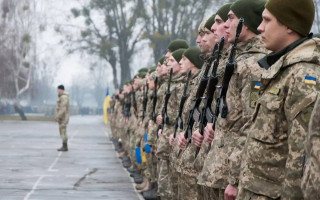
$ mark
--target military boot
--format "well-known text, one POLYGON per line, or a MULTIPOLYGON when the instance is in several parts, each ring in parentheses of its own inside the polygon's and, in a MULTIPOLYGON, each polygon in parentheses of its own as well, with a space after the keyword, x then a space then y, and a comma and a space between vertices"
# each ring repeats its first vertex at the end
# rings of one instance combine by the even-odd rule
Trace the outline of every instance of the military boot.
POLYGON ((147 178, 143 178, 143 182, 141 184, 137 184, 135 188, 137 189, 135 190, 141 190, 145 188, 148 183, 148 179, 147 178))
POLYGON ((157 183, 152 183, 152 189, 147 191, 145 191, 141 193, 146 200, 157 200, 158 198, 157 192, 158 186, 157 188, 157 183))
POLYGON ((56 150, 59 151, 68 151, 68 148, 67 143, 63 143, 62 147, 56 150))

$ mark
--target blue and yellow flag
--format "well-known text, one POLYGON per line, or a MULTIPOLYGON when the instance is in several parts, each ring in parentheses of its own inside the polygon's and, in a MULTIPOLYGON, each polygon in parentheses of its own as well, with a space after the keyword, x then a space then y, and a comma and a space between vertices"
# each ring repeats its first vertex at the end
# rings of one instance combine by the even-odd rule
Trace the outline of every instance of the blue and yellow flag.
POLYGON ((104 123, 107 124, 108 124, 108 109, 110 105, 110 101, 109 90, 107 87, 107 90, 106 95, 103 108, 104 116, 104 123))
POLYGON ((257 82, 254 83, 254 88, 259 90, 261 86, 261 83, 257 82))
POLYGON ((316 83, 317 79, 315 77, 309 76, 305 76, 305 83, 311 85, 316 85, 316 83))

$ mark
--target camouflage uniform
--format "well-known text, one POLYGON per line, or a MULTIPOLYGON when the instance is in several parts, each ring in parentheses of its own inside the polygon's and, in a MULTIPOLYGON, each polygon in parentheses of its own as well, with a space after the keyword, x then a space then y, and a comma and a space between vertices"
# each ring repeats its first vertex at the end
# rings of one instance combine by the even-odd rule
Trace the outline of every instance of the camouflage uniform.
POLYGON ((319 87, 320 68, 319 67, 319 39, 309 39, 296 47, 282 56, 268 69, 268 73, 263 74, 261 79, 260 98, 258 99, 256 108, 251 121, 251 125, 248 131, 248 137, 243 151, 242 168, 240 179, 239 192, 238 199, 245 200, 252 194, 269 199, 303 199, 301 188, 302 169, 302 162, 304 155, 303 145, 307 135, 309 119, 314 105, 319 87))
POLYGON ((309 130, 306 141, 305 146, 306 160, 307 160, 305 168, 304 175, 302 181, 302 188, 304 199, 320 199, 320 157, 319 159, 320 151, 320 126, 319 122, 320 116, 320 98, 319 93, 316 101, 314 109, 312 113, 309 126, 309 130))
POLYGON ((66 129, 67 129, 67 125, 69 121, 69 95, 67 92, 63 92, 63 93, 58 95, 59 97, 57 101, 55 114, 55 118, 56 118, 59 124, 59 128, 60 136, 63 142, 63 143, 67 143, 68 139, 66 129))
POLYGON ((169 154, 170 153, 169 136, 173 133, 175 120, 178 110, 178 105, 181 98, 182 93, 181 89, 183 85, 184 76, 177 74, 172 79, 170 91, 171 91, 171 96, 168 103, 167 108, 167 113, 169 120, 169 124, 164 126, 161 138, 158 138, 156 155, 159 160, 158 167, 159 176, 158 181, 158 193, 162 199, 170 199, 172 198, 171 194, 172 190, 171 189, 172 187, 170 179, 170 175, 169 154))
MULTIPOLYGON (((178 153, 181 150, 177 148, 173 150, 175 151, 177 157, 176 160, 176 166, 177 172, 181 173, 181 181, 179 185, 178 193, 179 199, 197 199, 199 195, 199 191, 196 182, 196 173, 194 170, 193 160, 195 159, 195 147, 193 144, 189 144, 186 149, 181 151, 181 152, 178 158, 178 153), (191 157, 192 161, 190 159, 191 157)), ((195 102, 195 98, 198 86, 205 71, 206 64, 205 62, 203 66, 196 77, 194 77, 190 83, 190 90, 189 97, 186 102, 183 111, 183 115, 184 129, 186 128, 190 110, 193 106, 195 102)))
MULTIPOLYGON (((167 84, 167 79, 165 78, 159 78, 159 88, 157 92, 157 102, 156 106, 155 111, 156 116, 160 114, 161 114, 161 110, 162 100, 163 100, 167 84)), ((151 146, 154 149, 156 149, 157 133, 158 125, 153 121, 150 122, 151 125, 149 129, 148 139, 147 144, 151 146)), ((157 170, 157 164, 158 160, 154 153, 150 153, 150 155, 148 155, 148 162, 149 164, 152 160, 151 177, 151 182, 153 183, 157 182, 158 175, 157 170)))
MULTIPOLYGON (((135 164, 136 163, 135 152, 135 147, 136 131, 138 128, 138 113, 135 113, 136 112, 132 101, 131 112, 131 116, 128 123, 129 129, 130 134, 129 132, 130 140, 129 138, 130 143, 129 154, 131 162, 135 164)), ((137 112, 138 112, 138 103, 137 99, 139 99, 141 94, 140 91, 136 91, 135 93, 135 97, 137 105, 137 112)))
MULTIPOLYGON (((219 117, 217 120, 215 130, 215 137, 211 144, 212 148, 210 150, 204 163, 203 169, 198 178, 198 184, 202 185, 205 191, 214 190, 210 193, 213 193, 216 199, 224 199, 224 190, 228 184, 228 178, 229 172, 228 159, 231 154, 241 150, 242 146, 235 148, 237 143, 240 138, 240 130, 253 112, 256 100, 257 100, 256 96, 252 95, 253 92, 257 93, 258 90, 251 87, 259 80, 263 70, 258 64, 257 61, 266 55, 266 51, 260 37, 256 36, 243 43, 239 43, 236 51, 237 55, 236 59, 237 63, 229 84, 229 88, 227 93, 228 115, 226 119, 219 117)), ((211 200, 214 197, 210 197, 211 200)))

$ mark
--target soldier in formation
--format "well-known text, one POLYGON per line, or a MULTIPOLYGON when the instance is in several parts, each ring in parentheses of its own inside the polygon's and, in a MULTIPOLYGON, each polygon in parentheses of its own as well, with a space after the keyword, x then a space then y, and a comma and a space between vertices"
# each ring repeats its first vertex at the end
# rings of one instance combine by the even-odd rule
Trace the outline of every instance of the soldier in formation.
POLYGON ((319 121, 320 40, 310 33, 315 14, 315 7, 312 0, 238 0, 217 8, 217 12, 199 24, 197 43, 198 47, 190 47, 184 39, 173 40, 168 46, 166 54, 159 60, 156 67, 140 69, 136 75, 119 89, 112 98, 110 112, 112 139, 122 161, 136 184, 136 189, 147 199, 178 200, 267 200, 271 199, 300 200, 320 199, 320 125, 319 121))

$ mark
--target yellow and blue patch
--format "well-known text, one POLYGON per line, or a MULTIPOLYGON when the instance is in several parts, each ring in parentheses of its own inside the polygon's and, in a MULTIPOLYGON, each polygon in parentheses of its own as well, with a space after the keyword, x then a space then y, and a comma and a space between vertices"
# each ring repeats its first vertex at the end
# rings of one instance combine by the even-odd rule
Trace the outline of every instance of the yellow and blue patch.
POLYGON ((261 83, 257 82, 255 82, 254 85, 254 89, 258 89, 259 90, 261 86, 261 83))
POLYGON ((305 84, 312 85, 316 85, 317 81, 316 77, 309 76, 305 76, 305 84))

